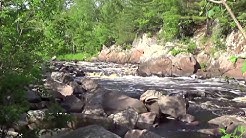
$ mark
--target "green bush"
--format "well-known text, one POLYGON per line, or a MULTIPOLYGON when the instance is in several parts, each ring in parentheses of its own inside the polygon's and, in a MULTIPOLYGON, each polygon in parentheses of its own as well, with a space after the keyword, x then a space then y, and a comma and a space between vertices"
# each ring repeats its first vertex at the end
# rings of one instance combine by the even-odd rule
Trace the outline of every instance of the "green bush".
POLYGON ((183 52, 183 50, 175 48, 174 48, 170 50, 172 55, 175 56, 182 52, 183 52))
POLYGON ((232 56, 228 59, 234 64, 237 62, 238 58, 237 56, 232 56))
POLYGON ((192 54, 196 54, 195 53, 197 49, 196 43, 194 42, 189 42, 187 48, 187 52, 192 54))
POLYGON ((224 135, 220 138, 243 138, 244 133, 245 135, 246 129, 244 126, 239 126, 230 134, 228 134, 225 129, 220 129, 220 132, 224 135))

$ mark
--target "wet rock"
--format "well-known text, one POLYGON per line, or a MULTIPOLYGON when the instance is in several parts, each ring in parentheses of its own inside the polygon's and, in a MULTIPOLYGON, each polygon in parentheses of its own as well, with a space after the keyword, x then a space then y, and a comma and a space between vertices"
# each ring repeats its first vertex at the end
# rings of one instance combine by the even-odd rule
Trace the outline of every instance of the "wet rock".
POLYGON ((90 126, 79 128, 75 130, 70 132, 67 134, 56 137, 59 138, 57 137, 61 138, 121 138, 118 135, 114 134, 100 126, 94 125, 90 125, 90 126))
POLYGON ((186 114, 182 116, 178 119, 184 122, 191 123, 194 121, 195 121, 195 117, 189 114, 186 114))
POLYGON ((140 96, 140 100, 147 104, 154 101, 155 103, 155 100, 158 104, 161 112, 163 114, 169 115, 175 118, 178 118, 182 116, 186 115, 186 108, 187 104, 184 98, 173 96, 166 96, 161 93, 161 92, 153 90, 148 90, 140 96))
POLYGON ((139 130, 135 129, 133 130, 129 130, 124 137, 125 138, 164 138, 152 132, 145 129, 143 130, 139 130))
POLYGON ((221 134, 218 128, 213 128, 215 129, 209 128, 211 129, 201 129, 197 130, 197 132, 209 135, 220 136, 221 134))
POLYGON ((176 76, 189 76, 197 72, 197 71, 199 67, 199 65, 193 55, 186 55, 180 54, 176 56, 177 57, 172 58, 172 66, 173 66, 172 70, 172 74, 176 76))
POLYGON ((73 119, 71 124, 69 126, 74 129, 77 128, 86 126, 91 125, 98 125, 103 127, 109 130, 113 130, 115 127, 114 122, 112 118, 110 118, 103 116, 94 115, 92 114, 88 115, 80 113, 72 113, 71 115, 73 119))
POLYGON ((78 77, 84 77, 85 76, 85 72, 83 70, 79 69, 75 70, 77 71, 74 71, 75 76, 78 77))
POLYGON ((69 95, 71 96, 67 96, 64 98, 64 102, 60 105, 68 112, 82 112, 82 111, 84 104, 85 101, 83 101, 75 96, 76 95, 69 95))
POLYGON ((161 57, 147 61, 148 62, 140 63, 140 64, 137 70, 137 74, 141 76, 149 76, 153 75, 160 76, 171 76, 172 74, 172 61, 167 57, 163 56, 161 57))
POLYGON ((130 107, 137 111, 138 113, 142 113, 147 112, 146 108, 142 102, 136 99, 130 97, 118 92, 108 92, 103 95, 103 104, 102 102, 103 108, 108 115, 117 113, 118 112, 128 109, 130 107))
POLYGON ((114 119, 114 123, 116 123, 118 125, 125 127, 129 129, 133 129, 135 126, 138 118, 138 114, 134 109, 130 108, 129 108, 125 110, 115 114, 111 114, 109 117, 110 119, 111 117, 113 121, 114 119))
POLYGON ((148 129, 153 126, 156 120, 156 114, 151 112, 147 112, 149 113, 143 113, 139 115, 137 122, 136 127, 140 129, 148 129))

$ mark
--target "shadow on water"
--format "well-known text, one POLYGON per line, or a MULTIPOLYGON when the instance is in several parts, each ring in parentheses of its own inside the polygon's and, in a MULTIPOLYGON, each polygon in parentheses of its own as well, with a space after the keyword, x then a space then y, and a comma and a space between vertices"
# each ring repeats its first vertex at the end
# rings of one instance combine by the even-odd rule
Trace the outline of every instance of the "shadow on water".
POLYGON ((220 138, 217 136, 212 136, 204 134, 197 132, 200 129, 204 129, 213 127, 208 124, 207 125, 207 121, 218 116, 215 115, 210 111, 198 108, 199 107, 190 107, 188 111, 188 113, 193 115, 199 122, 199 124, 197 125, 190 125, 186 123, 180 122, 182 121, 170 120, 166 121, 161 123, 157 128, 151 128, 150 130, 166 138, 220 138))

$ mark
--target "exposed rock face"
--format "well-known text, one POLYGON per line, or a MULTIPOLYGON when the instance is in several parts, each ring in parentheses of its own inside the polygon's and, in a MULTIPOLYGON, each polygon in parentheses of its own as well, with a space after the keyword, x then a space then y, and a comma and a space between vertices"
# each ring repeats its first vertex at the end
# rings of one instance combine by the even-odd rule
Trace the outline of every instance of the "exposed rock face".
POLYGON ((137 71, 137 74, 141 76, 149 76, 153 75, 162 76, 171 76, 172 74, 172 60, 171 62, 170 58, 164 56, 162 57, 150 60, 146 62, 140 64, 137 71))
POLYGON ((235 53, 239 53, 246 50, 245 47, 246 49, 245 45, 246 47, 246 41, 243 36, 241 32, 239 31, 234 31, 232 32, 227 36, 226 41, 227 50, 230 51, 235 51, 235 53))
POLYGON ((141 95, 140 100, 144 102, 146 104, 156 102, 158 103, 160 110, 161 113, 164 114, 169 115, 175 118, 178 118, 183 116, 186 115, 186 103, 185 99, 181 98, 182 97, 170 96, 166 96, 164 95, 160 92, 153 90, 148 90, 143 94, 141 95))
POLYGON ((90 125, 90 126, 79 128, 75 130, 63 135, 57 136, 54 138, 121 138, 118 135, 114 134, 100 126, 94 125, 90 125))
POLYGON ((156 134, 145 129, 143 130, 139 130, 135 129, 133 130, 129 130, 124 137, 125 138, 164 138, 156 134))

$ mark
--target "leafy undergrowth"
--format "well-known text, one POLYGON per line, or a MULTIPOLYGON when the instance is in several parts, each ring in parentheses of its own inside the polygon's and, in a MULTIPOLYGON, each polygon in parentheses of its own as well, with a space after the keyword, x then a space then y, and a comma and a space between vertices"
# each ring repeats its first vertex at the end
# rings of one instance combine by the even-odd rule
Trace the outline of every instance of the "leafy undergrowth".
POLYGON ((76 60, 83 61, 88 61, 89 60, 94 56, 96 55, 92 55, 87 53, 77 53, 75 54, 70 54, 60 55, 56 58, 59 60, 66 61, 72 61, 76 60))

